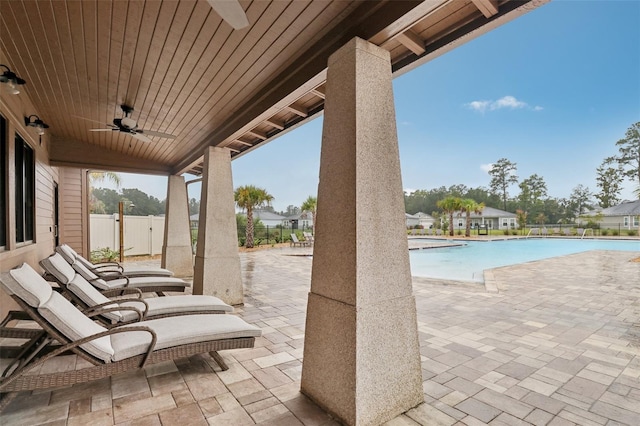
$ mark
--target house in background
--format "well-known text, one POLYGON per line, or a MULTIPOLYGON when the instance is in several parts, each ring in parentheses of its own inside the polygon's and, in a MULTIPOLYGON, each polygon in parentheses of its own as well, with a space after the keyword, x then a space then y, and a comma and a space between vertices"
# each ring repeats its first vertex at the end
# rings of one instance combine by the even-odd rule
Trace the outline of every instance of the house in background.
MULTIPOLYGON (((471 213, 470 217, 471 223, 471 228, 475 228, 481 225, 487 226, 490 229, 504 230, 509 229, 515 229, 517 226, 517 215, 513 213, 491 207, 485 207, 481 214, 471 213)), ((466 214, 458 212, 454 214, 453 222, 454 230, 462 229, 460 230, 466 229, 466 214)))
POLYGON ((419 217, 406 213, 405 212, 406 220, 406 227, 410 229, 414 228, 420 224, 419 217))
POLYGON ((630 229, 637 229, 640 225, 640 199, 633 201, 625 201, 618 205, 602 209, 596 209, 586 213, 580 218, 591 217, 601 214, 603 219, 599 222, 601 228, 630 229))
POLYGON ((414 216, 418 218, 419 222, 419 223, 423 228, 424 229, 428 229, 433 228, 433 226, 435 222, 435 218, 432 216, 428 214, 421 212, 417 212, 414 216))
MULTIPOLYGON (((253 213, 254 222, 258 222, 256 221, 259 220, 266 226, 270 228, 274 228, 277 226, 285 226, 287 218, 278 214, 269 211, 263 210, 254 210, 253 213)), ((242 214, 246 216, 246 212, 242 214)))
POLYGON ((304 211, 300 213, 288 216, 285 219, 285 226, 289 226, 293 229, 312 229, 314 224, 313 217, 313 213, 304 211))

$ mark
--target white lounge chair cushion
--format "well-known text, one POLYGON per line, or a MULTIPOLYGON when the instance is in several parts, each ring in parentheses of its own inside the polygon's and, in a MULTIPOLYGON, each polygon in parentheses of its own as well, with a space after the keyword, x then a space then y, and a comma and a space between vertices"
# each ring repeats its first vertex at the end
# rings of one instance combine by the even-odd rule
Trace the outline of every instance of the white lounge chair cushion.
MULTIPOLYGON (((233 312, 233 307, 225 303, 221 300, 213 296, 201 295, 181 295, 179 296, 151 297, 144 299, 149 308, 147 312, 147 316, 153 316, 177 313, 202 312, 218 311, 229 312, 233 312)), ((143 311, 145 307, 142 303, 133 301, 119 303, 120 306, 132 306, 143 311)), ((133 311, 126 311, 124 310, 120 312, 124 320, 129 320, 137 318, 137 314, 133 311)))
MULTIPOLYGON (((152 329, 157 335, 155 350, 193 343, 224 339, 244 337, 259 337, 262 330, 233 315, 202 315, 192 315, 169 317, 137 323, 130 326, 146 326, 152 329)), ((117 361, 145 353, 151 340, 151 334, 144 332, 136 331, 128 333, 119 333, 111 336, 111 344, 114 351, 113 360, 117 361)))
POLYGON ((56 247, 55 251, 59 253, 70 265, 74 262, 78 255, 76 251, 66 244, 63 244, 56 247))
POLYGON ((76 272, 66 260, 58 253, 56 253, 43 260, 40 263, 47 271, 53 275, 63 284, 67 284, 76 276, 76 272))
MULTIPOLYGON (((106 331, 107 329, 99 325, 86 316, 76 308, 66 299, 58 293, 52 292, 50 298, 38 308, 38 312, 56 329, 70 340, 75 341, 96 334, 106 331)), ((105 336, 81 345, 80 346, 92 355, 106 362, 110 362, 114 353, 109 336, 105 336)))
POLYGON ((53 292, 51 285, 28 264, 24 263, 21 266, 13 269, 8 272, 9 275, 3 281, 5 285, 11 292, 19 297, 32 307, 36 308, 40 306, 48 300, 53 292))
MULTIPOLYGON (((67 285, 68 290, 73 293, 89 307, 98 305, 112 301, 105 296, 86 280, 74 271, 75 276, 67 285)), ((101 314, 106 318, 107 318, 113 322, 118 322, 123 320, 123 314, 119 311, 114 311, 101 314)), ((115 304, 103 306, 106 308, 118 307, 118 304, 114 302, 115 304)), ((135 312, 131 311, 134 318, 138 317, 135 312)))

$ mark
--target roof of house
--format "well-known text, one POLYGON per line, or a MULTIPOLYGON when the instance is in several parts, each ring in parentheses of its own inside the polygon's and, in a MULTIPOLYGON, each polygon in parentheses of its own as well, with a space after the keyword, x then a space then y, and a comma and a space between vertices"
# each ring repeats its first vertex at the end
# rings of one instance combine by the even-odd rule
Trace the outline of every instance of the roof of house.
POLYGON ((253 215, 255 219, 266 220, 287 220, 288 218, 272 212, 264 210, 253 210, 253 215))
POLYGON ((599 213, 603 214, 605 216, 621 216, 636 215, 640 215, 640 199, 633 201, 625 201, 618 205, 603 209, 596 209, 586 213, 589 215, 593 215, 599 213))
POLYGON ((478 218, 483 217, 487 218, 498 217, 504 218, 505 217, 510 218, 514 218, 518 216, 514 213, 509 212, 491 207, 486 206, 483 210, 481 214, 479 214, 472 212, 470 216, 472 218, 478 218))

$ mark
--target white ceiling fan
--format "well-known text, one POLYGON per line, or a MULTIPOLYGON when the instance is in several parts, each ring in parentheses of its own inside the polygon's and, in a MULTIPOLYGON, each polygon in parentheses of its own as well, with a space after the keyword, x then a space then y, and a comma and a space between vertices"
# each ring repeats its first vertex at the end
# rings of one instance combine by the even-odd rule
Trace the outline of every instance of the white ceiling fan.
POLYGON ((147 142, 151 142, 148 136, 152 136, 170 139, 175 139, 174 135, 150 130, 140 129, 137 126, 137 122, 128 116, 133 112, 133 107, 122 104, 121 108, 125 116, 122 118, 116 118, 113 120, 113 124, 107 124, 108 128, 90 129, 93 132, 99 132, 118 131, 126 133, 137 139, 147 142))
POLYGON ((232 27, 237 30, 247 27, 249 24, 247 17, 243 9, 238 0, 207 0, 215 12, 232 27))

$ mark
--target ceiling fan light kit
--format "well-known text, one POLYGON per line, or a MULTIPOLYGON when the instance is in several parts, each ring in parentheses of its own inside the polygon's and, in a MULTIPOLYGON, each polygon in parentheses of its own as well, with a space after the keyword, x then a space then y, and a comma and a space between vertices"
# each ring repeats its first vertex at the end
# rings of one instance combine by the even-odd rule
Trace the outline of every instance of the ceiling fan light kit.
POLYGON ((119 131, 128 134, 137 139, 146 142, 151 142, 148 136, 154 136, 169 139, 173 139, 176 137, 170 134, 149 130, 139 129, 135 120, 130 117, 130 114, 134 111, 133 107, 123 104, 121 108, 124 114, 124 118, 116 118, 113 120, 113 124, 107 124, 108 128, 91 129, 89 130, 94 132, 115 131, 119 131))

